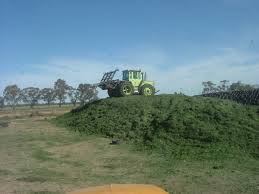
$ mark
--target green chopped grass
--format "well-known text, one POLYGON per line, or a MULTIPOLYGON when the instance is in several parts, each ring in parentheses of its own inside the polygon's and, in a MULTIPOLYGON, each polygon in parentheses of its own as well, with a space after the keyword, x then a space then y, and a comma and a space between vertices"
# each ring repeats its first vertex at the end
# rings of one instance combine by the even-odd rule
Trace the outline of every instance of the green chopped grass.
POLYGON ((162 154, 172 158, 197 160, 204 159, 220 160, 247 157, 259 158, 259 116, 257 107, 249 106, 245 106, 231 101, 200 97, 189 97, 181 95, 161 95, 149 97, 136 96, 117 98, 104 99, 84 106, 62 116, 57 118, 56 122, 61 125, 82 133, 100 135, 112 138, 116 138, 134 144, 138 149, 142 150, 157 151, 162 154))

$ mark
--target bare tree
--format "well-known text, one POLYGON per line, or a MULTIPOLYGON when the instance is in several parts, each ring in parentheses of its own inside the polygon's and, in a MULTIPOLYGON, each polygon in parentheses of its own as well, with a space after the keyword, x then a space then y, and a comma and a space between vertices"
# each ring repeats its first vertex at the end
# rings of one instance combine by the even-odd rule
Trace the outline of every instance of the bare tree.
POLYGON ((42 89, 40 93, 41 95, 41 99, 47 103, 48 105, 48 106, 53 102, 54 102, 56 98, 56 94, 54 90, 55 89, 49 88, 45 88, 43 89, 42 89))
POLYGON ((79 94, 79 100, 81 105, 83 105, 88 102, 90 102, 99 98, 97 96, 98 92, 95 86, 94 86, 90 84, 79 84, 78 88, 79 94))
POLYGON ((0 109, 1 111, 4 107, 4 98, 0 96, 0 109))
POLYGON ((20 100, 20 95, 21 91, 19 87, 16 85, 11 85, 7 86, 4 90, 4 100, 15 109, 16 106, 20 100))
POLYGON ((33 87, 30 87, 22 89, 21 94, 21 98, 24 103, 28 103, 32 109, 37 103, 38 105, 38 102, 40 98, 40 89, 38 88, 33 87))
POLYGON ((69 86, 68 91, 68 95, 72 104, 75 106, 76 106, 77 101, 78 103, 79 97, 79 90, 76 89, 71 86, 69 86))
POLYGON ((59 107, 61 107, 61 104, 65 102, 67 92, 68 88, 68 85, 67 85, 65 80, 59 79, 55 82, 54 87, 55 93, 57 98, 59 101, 59 107))

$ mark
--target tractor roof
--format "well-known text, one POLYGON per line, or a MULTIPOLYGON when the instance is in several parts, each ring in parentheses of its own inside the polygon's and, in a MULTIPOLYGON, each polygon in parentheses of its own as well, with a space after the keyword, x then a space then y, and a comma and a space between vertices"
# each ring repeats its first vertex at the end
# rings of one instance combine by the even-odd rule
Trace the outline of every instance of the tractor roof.
POLYGON ((128 70, 123 70, 123 72, 126 71, 132 71, 137 72, 141 72, 140 68, 139 70, 127 69, 128 70))

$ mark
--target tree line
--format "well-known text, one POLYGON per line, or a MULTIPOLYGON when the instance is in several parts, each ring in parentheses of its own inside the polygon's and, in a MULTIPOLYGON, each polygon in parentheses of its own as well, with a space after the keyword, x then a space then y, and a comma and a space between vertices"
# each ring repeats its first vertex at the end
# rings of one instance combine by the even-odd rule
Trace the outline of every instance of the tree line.
POLYGON ((241 81, 235 82, 230 84, 229 80, 223 80, 218 83, 220 84, 216 84, 211 81, 208 81, 202 82, 203 88, 202 94, 206 94, 220 92, 224 92, 241 91, 245 91, 257 89, 259 88, 259 85, 253 85, 242 83, 241 81))
POLYGON ((14 109, 19 103, 28 104, 32 109, 36 105, 41 101, 45 102, 45 104, 49 105, 53 103, 58 102, 60 108, 65 102, 68 98, 74 106, 79 102, 81 106, 87 103, 98 99, 98 92, 95 86, 90 84, 84 83, 79 84, 77 88, 68 85, 64 79, 58 79, 54 84, 54 88, 45 88, 41 89, 36 87, 28 87, 21 89, 16 85, 10 85, 6 86, 3 92, 3 96, 0 96, 0 109, 4 108, 5 105, 9 105, 14 109))

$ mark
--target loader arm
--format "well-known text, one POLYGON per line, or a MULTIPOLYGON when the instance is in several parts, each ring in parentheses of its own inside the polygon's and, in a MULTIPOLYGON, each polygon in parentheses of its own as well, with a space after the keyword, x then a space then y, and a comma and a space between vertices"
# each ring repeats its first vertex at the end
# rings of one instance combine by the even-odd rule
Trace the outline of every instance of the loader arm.
POLYGON ((101 83, 96 84, 94 84, 104 90, 114 86, 114 83, 118 81, 117 80, 113 80, 114 77, 117 71, 119 71, 118 69, 114 69, 116 70, 112 71, 104 73, 104 74, 100 82, 101 83))

